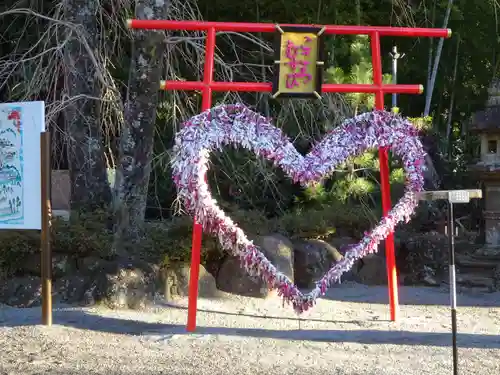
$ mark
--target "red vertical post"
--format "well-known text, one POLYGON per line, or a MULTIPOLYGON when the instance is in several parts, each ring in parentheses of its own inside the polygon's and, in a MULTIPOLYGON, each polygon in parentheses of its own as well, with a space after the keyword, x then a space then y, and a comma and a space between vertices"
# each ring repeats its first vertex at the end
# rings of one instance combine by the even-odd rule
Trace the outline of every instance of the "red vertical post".
MULTIPOLYGON (((197 303, 200 265, 201 259, 201 250, 203 227, 199 224, 195 217, 192 239, 191 261, 189 285, 188 306, 188 310, 187 331, 192 332, 196 331, 197 303)), ((212 105, 212 89, 211 85, 213 81, 215 44, 216 40, 216 32, 215 27, 208 27, 205 48, 205 58, 202 97, 202 111, 209 110, 212 105)))
MULTIPOLYGON (((395 256, 394 235, 392 232, 385 241, 386 255, 386 260, 388 279, 390 314, 391 321, 396 321, 399 310, 398 291, 398 282, 395 256)), ((384 110, 384 93, 382 89, 382 71, 381 56, 380 37, 379 32, 372 32, 371 37, 372 63, 373 69, 373 81, 374 85, 380 88, 375 94, 375 108, 379 110, 384 110)), ((389 179, 388 147, 379 148, 379 156, 381 183, 382 207, 384 216, 391 210, 390 182, 389 179)))

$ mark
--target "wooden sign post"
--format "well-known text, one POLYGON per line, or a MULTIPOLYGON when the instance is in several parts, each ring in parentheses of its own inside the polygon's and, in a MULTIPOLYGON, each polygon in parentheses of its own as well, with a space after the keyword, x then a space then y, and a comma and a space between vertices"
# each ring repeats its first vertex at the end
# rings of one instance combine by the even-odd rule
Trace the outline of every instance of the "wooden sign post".
POLYGON ((46 131, 41 133, 40 138, 40 160, 41 182, 41 271, 42 293, 42 324, 50 326, 52 323, 52 263, 51 240, 51 143, 50 132, 46 131))

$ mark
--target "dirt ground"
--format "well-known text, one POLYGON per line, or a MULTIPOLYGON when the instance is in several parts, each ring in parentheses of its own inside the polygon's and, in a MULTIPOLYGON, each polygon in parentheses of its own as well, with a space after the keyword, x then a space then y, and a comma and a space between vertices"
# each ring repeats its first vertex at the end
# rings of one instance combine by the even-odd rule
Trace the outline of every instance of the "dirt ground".
MULTIPOLYGON (((18 375, 53 374, 145 375, 170 374, 224 375, 235 374, 372 374, 397 375, 451 374, 451 343, 449 301, 448 291, 442 289, 401 287, 400 292, 401 307, 400 320, 395 323, 388 321, 387 291, 385 287, 371 287, 346 283, 332 289, 327 298, 320 300, 313 311, 298 317, 276 297, 264 300, 232 296, 223 300, 199 300, 198 329, 194 335, 185 332, 187 300, 178 300, 175 305, 158 304, 144 311, 114 311, 101 308, 58 307, 54 314, 54 326, 46 327, 40 325, 40 309, 17 309, 0 306, 0 374, 18 375)), ((458 297, 459 357, 460 375, 500 374, 500 294, 469 294, 458 297)))

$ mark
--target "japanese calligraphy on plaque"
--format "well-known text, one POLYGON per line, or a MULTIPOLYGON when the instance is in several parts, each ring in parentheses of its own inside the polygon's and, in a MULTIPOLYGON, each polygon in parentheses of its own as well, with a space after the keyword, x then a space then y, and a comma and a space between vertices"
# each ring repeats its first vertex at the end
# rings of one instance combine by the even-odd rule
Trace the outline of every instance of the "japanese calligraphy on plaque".
POLYGON ((273 98, 321 98, 322 76, 324 65, 324 45, 323 36, 324 28, 318 27, 277 26, 278 33, 275 49, 275 64, 272 93, 273 98))

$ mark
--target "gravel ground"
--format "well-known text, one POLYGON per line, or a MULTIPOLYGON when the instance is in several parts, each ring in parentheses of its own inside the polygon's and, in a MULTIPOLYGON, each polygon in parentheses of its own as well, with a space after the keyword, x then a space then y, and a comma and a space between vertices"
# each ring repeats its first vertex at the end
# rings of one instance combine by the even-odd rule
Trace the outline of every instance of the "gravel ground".
MULTIPOLYGON (((298 318, 275 297, 264 300, 231 296, 223 300, 199 300, 198 329, 196 334, 185 334, 186 300, 179 300, 175 306, 158 305, 145 311, 112 311, 102 308, 78 308, 61 306, 54 313, 54 327, 39 326, 40 309, 0 308, 0 374, 16 375, 53 374, 97 374, 102 375, 133 374, 137 375, 178 374, 216 375, 237 374, 345 374, 373 374, 396 375, 451 374, 450 323, 447 290, 425 288, 400 288, 401 318, 398 323, 388 322, 387 291, 382 287, 370 287, 345 283, 333 289, 327 299, 321 300, 313 311, 298 318)), ((500 374, 500 294, 459 295, 459 347, 460 375, 500 374)))

